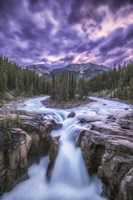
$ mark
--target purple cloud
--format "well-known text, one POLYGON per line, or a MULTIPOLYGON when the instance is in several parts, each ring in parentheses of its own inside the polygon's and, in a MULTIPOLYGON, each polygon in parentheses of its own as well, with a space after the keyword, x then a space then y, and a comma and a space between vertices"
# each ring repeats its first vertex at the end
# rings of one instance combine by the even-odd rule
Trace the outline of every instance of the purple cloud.
POLYGON ((60 0, 19 0, 0 0, 0 53, 14 61, 22 65, 39 62, 43 62, 50 66, 58 67, 66 65, 70 63, 83 62, 94 62, 98 64, 104 64, 110 66, 115 62, 120 63, 132 59, 133 52, 132 48, 133 40, 133 26, 132 21, 133 15, 132 11, 133 7, 133 0, 127 0, 119 1, 111 0, 60 0))

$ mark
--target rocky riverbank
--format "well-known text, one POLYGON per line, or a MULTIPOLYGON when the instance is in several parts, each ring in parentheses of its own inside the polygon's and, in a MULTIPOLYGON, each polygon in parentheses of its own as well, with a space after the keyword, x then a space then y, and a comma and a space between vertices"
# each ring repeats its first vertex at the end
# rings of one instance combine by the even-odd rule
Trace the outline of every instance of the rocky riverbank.
POLYGON ((0 194, 11 189, 18 183, 24 180, 28 177, 27 171, 29 166, 34 162, 39 161, 42 156, 47 155, 50 149, 51 145, 51 139, 50 134, 51 130, 55 127, 56 129, 56 125, 52 120, 43 118, 42 116, 36 113, 32 113, 24 111, 20 111, 15 114, 5 115, 0 115, 0 194))
POLYGON ((18 106, 23 104, 23 102, 27 99, 20 99, 18 100, 13 100, 6 103, 2 106, 0 108, 0 115, 9 115, 12 111, 16 110, 18 106))
POLYGON ((88 98, 84 100, 80 101, 81 100, 74 100, 66 102, 60 101, 62 102, 59 102, 51 101, 50 98, 45 99, 47 100, 42 101, 42 102, 45 107, 52 108, 67 109, 74 108, 85 105, 90 103, 95 102, 93 99, 88 98))
MULTIPOLYGON (((91 128, 87 131, 82 131, 80 135, 79 140, 77 143, 81 148, 86 166, 90 175, 97 173, 99 177, 103 183, 103 195, 107 197, 110 200, 133 200, 133 112, 121 118, 116 118, 113 116, 108 116, 107 119, 102 121, 98 118, 86 118, 80 120, 80 123, 91 123, 91 128)), ((50 175, 50 172, 54 164, 58 151, 58 142, 59 137, 52 140, 51 148, 49 154, 50 158, 50 162, 48 170, 48 175, 50 175)))
POLYGON ((113 116, 108 117, 105 122, 93 122, 91 129, 82 134, 80 138, 80 144, 88 171, 92 174, 97 172, 99 177, 103 183, 103 190, 105 195, 111 200, 133 200, 133 112, 123 118, 117 119, 113 116))
MULTIPOLYGON (((107 117, 101 118, 99 114, 87 117, 80 118, 79 123, 91 124, 89 129, 81 132, 79 139, 77 143, 81 148, 87 169, 90 174, 97 173, 103 184, 103 194, 107 196, 111 200, 133 200, 133 113, 132 111, 125 115, 124 112, 127 112, 129 108, 126 105, 123 109, 122 114, 117 112, 112 115, 107 115, 107 117)), ((12 104, 6 106, 5 112, 2 112, 0 116, 0 194, 11 189, 18 183, 28 177, 27 171, 29 166, 34 162, 37 162, 43 156, 48 154, 51 162, 49 163, 48 174, 49 176, 58 152, 58 143, 59 137, 55 137, 51 138, 50 134, 52 130, 61 128, 61 123, 59 124, 46 116, 34 111, 30 112, 22 110, 16 111, 12 105, 12 104)), ((76 113, 73 111, 66 116, 70 117, 75 117, 76 113)), ((106 102, 101 102, 102 112, 106 106, 106 102)), ((40 105, 39 103, 39 108, 41 109, 40 105)))

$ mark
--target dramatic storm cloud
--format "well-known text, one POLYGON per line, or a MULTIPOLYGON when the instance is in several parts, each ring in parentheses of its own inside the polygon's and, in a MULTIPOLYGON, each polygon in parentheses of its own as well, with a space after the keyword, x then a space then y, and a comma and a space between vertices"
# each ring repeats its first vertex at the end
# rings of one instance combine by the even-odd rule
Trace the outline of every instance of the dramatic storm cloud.
POLYGON ((0 0, 0 53, 21 65, 36 63, 45 63, 49 66, 63 66, 72 63, 83 63, 92 62, 109 66, 133 59, 133 0, 0 0))

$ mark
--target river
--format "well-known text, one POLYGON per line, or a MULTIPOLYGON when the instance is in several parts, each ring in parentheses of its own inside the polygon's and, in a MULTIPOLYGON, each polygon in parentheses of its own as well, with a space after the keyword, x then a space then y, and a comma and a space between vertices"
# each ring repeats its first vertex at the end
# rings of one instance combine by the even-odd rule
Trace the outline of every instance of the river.
POLYGON ((34 164, 28 169, 29 179, 19 184, 11 191, 3 195, 0 200, 105 200, 101 196, 102 188, 102 184, 96 175, 90 177, 85 166, 84 162, 80 148, 76 146, 76 142, 79 135, 82 130, 91 128, 91 124, 79 123, 80 119, 88 117, 92 118, 96 118, 103 121, 110 115, 114 115, 118 118, 123 115, 127 114, 131 110, 131 106, 123 103, 97 98, 91 97, 96 101, 82 106, 77 108, 61 110, 62 109, 53 109, 47 108, 40 102, 48 97, 40 97, 38 98, 30 99, 24 102, 23 105, 19 106, 18 109, 30 111, 34 111, 40 113, 46 117, 53 119, 58 122, 62 123, 62 127, 58 130, 55 130, 50 133, 52 137, 60 136, 59 143, 59 151, 49 183, 46 178, 46 173, 49 161, 49 157, 45 157, 41 159, 39 164, 34 164), (75 117, 72 118, 68 118, 68 114, 72 111, 76 113, 75 117))

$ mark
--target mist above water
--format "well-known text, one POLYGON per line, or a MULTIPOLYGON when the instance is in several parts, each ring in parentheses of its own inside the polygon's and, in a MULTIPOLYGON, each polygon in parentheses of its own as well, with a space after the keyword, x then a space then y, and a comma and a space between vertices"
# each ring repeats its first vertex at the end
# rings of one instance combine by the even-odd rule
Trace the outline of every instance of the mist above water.
MULTIPOLYGON (((103 101, 101 100, 97 103, 91 103, 89 109, 87 106, 81 107, 75 110, 76 114, 75 118, 67 118, 69 111, 65 110, 50 109, 43 107, 40 101, 43 99, 39 98, 38 99, 28 100, 23 108, 23 109, 28 110, 38 110, 41 114, 45 113, 45 117, 51 118, 57 121, 62 123, 62 128, 51 133, 52 137, 60 136, 59 143, 59 152, 52 173, 50 181, 48 182, 46 177, 46 173, 49 161, 48 157, 41 159, 39 164, 35 164, 30 167, 28 171, 29 179, 19 184, 10 192, 3 195, 0 200, 103 200, 104 198, 100 196, 102 189, 102 185, 96 176, 90 177, 86 169, 80 148, 76 146, 76 140, 82 130, 91 128, 89 124, 80 124, 79 122, 83 117, 90 116, 96 117, 99 116, 103 119, 107 116, 109 111, 111 114, 111 107, 112 103, 108 103, 111 101, 106 101, 107 106, 103 107, 103 101)), ((118 110, 122 112, 127 105, 123 104, 118 104, 114 102, 112 113, 118 110)))
MULTIPOLYGON (((29 175, 29 179, 19 184, 10 192, 6 194, 5 193, 1 199, 2 200, 102 200, 102 199, 99 194, 100 194, 101 190, 101 184, 98 179, 94 177, 90 179, 88 184, 86 183, 88 182, 83 182, 83 184, 80 188, 80 182, 75 185, 75 181, 72 180, 72 182, 66 181, 66 183, 64 177, 62 182, 60 177, 53 177, 52 181, 48 183, 46 179, 46 172, 48 164, 48 157, 46 157, 42 159, 41 160, 39 164, 35 164, 30 167, 28 171, 29 175)), ((62 175, 67 178, 70 174, 66 173, 62 175)), ((67 166, 60 166, 60 168, 65 167, 67 172, 67 166)), ((88 174, 86 178, 87 179, 88 178, 89 180, 88 174)), ((57 171, 53 171, 53 173, 56 172, 57 171)))

